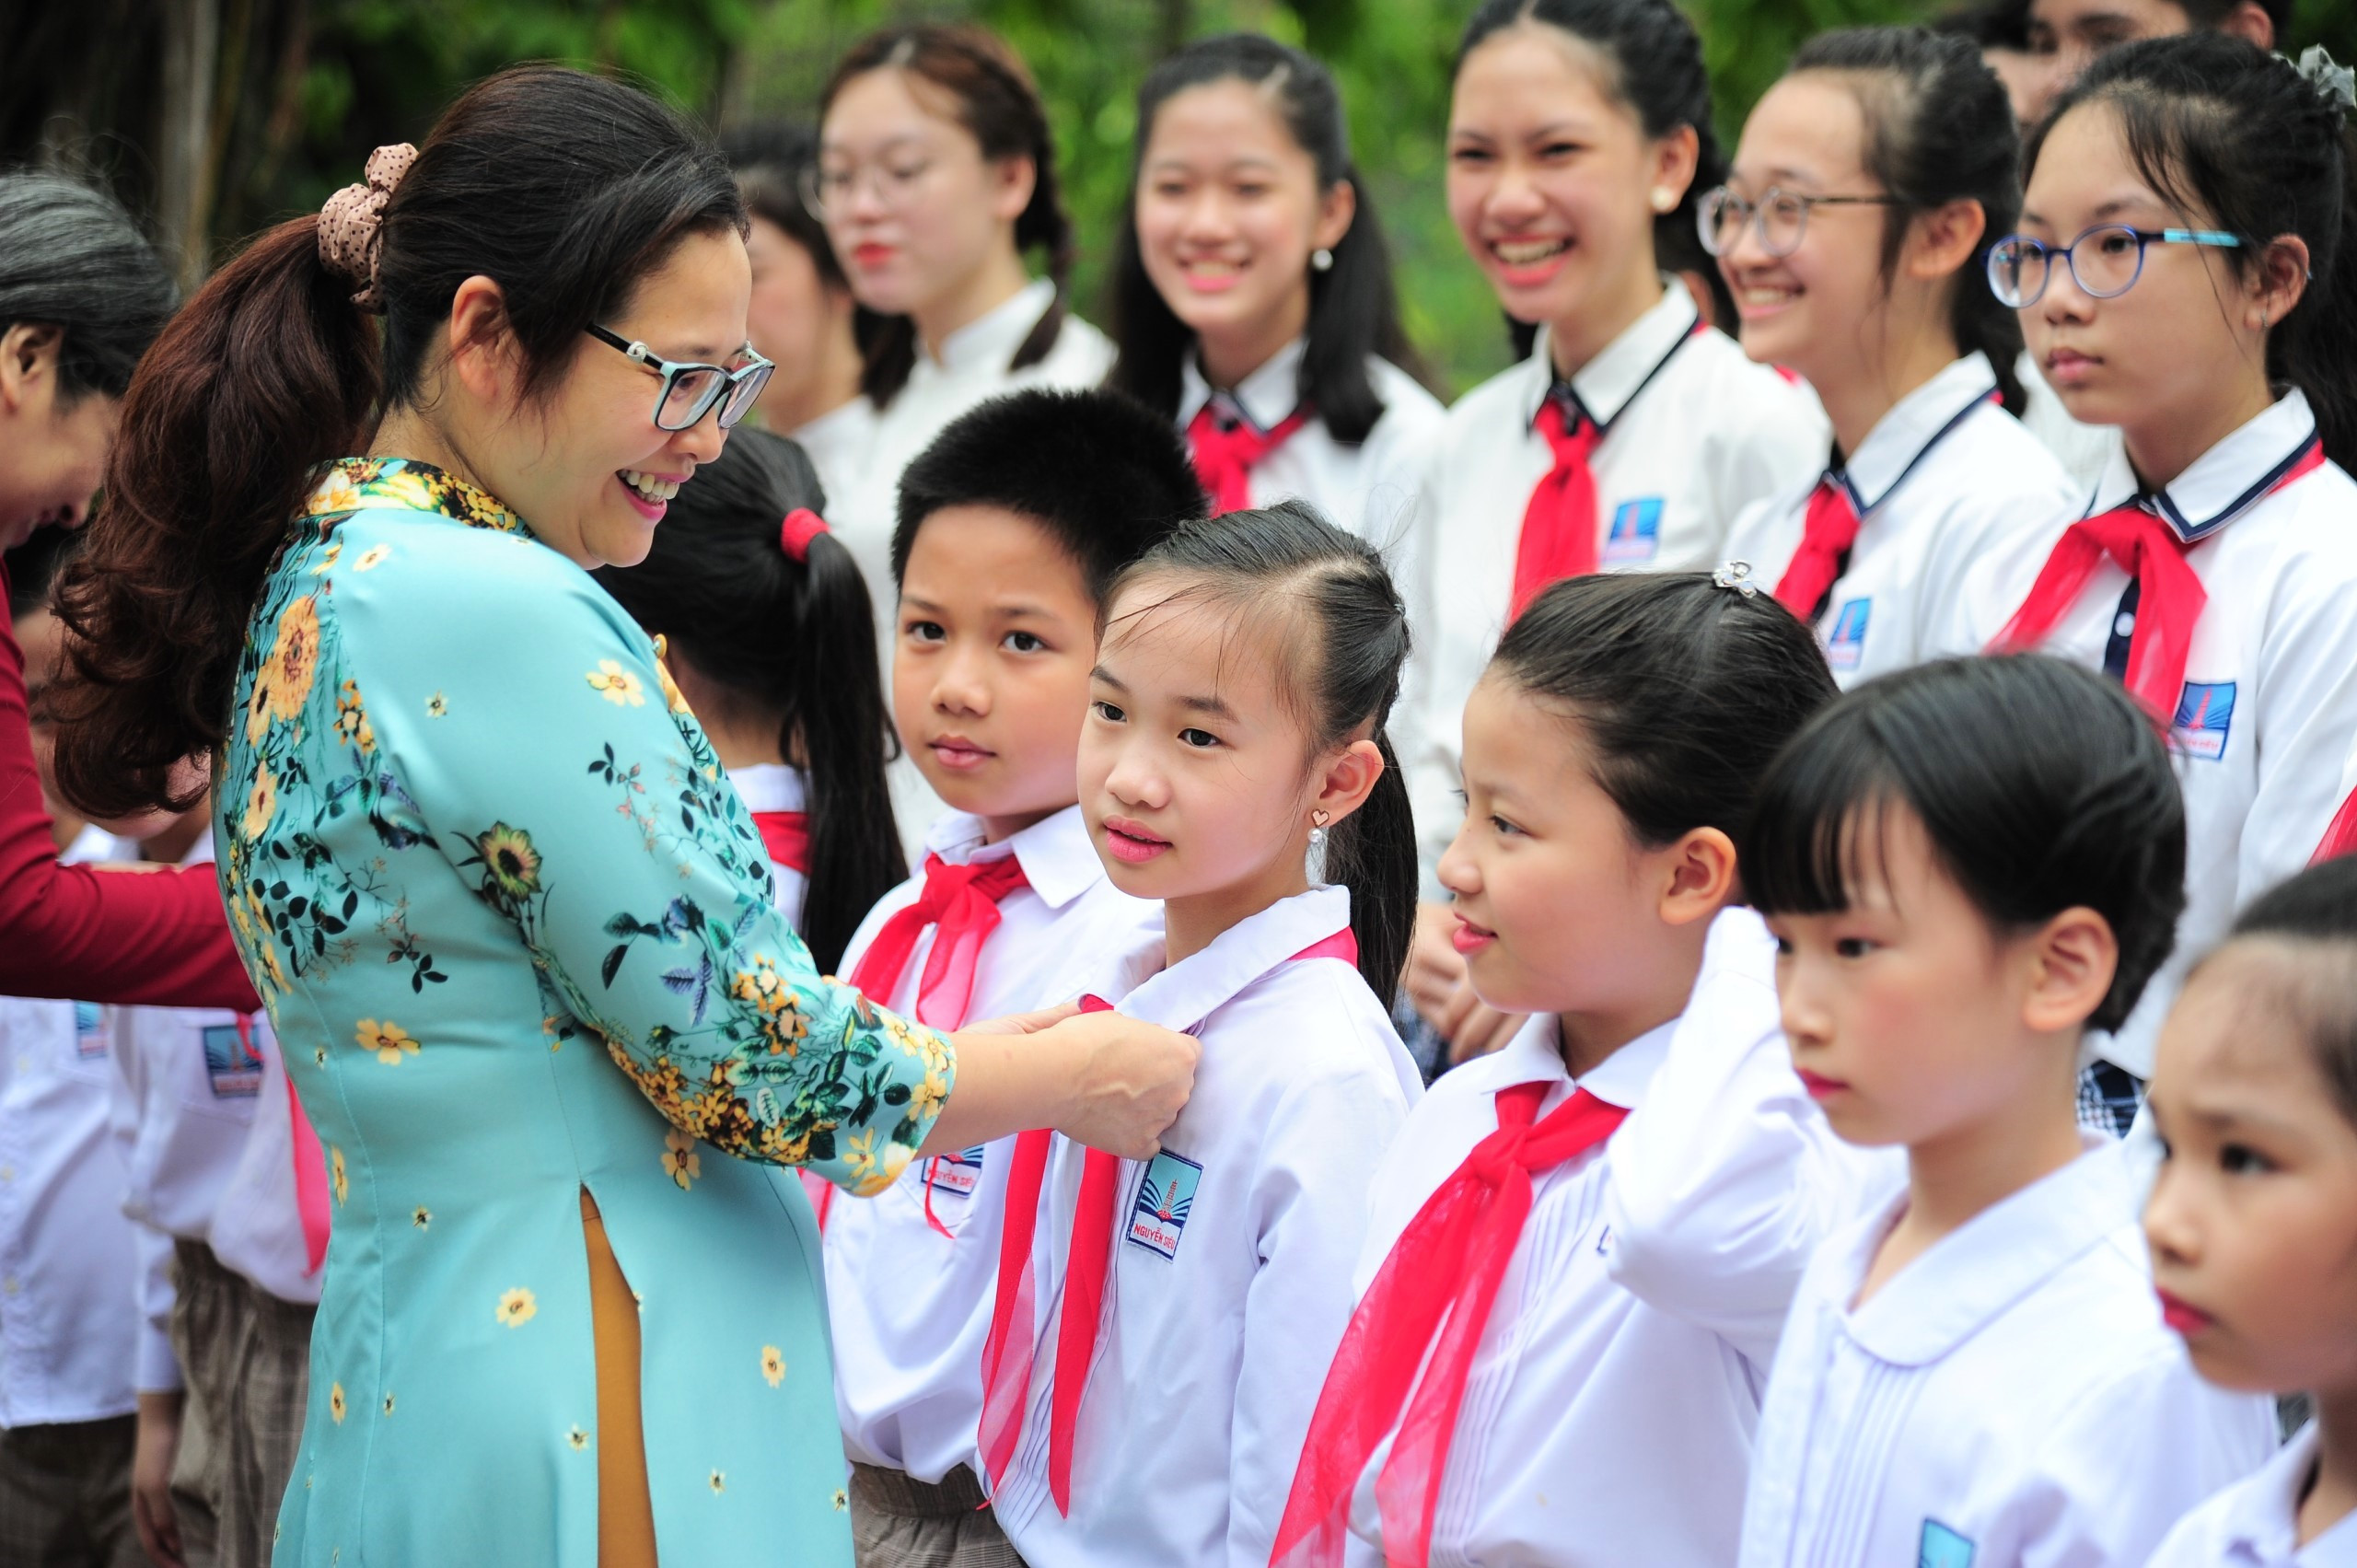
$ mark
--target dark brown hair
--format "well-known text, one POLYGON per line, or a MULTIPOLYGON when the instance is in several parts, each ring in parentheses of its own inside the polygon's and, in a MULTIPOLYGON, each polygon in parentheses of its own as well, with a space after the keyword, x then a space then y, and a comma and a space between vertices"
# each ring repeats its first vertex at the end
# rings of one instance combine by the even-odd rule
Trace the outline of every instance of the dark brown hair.
POLYGON ((105 481, 106 500, 59 592, 72 671, 55 761, 61 793, 95 817, 192 804, 195 791, 172 782, 174 766, 217 746, 226 731, 233 674, 259 590, 318 465, 364 449, 382 410, 414 403, 430 377, 429 352, 460 282, 478 274, 497 282, 528 396, 545 397, 564 376, 590 322, 623 308, 634 285, 690 234, 744 230, 744 210, 725 160, 676 113, 632 87, 576 71, 537 65, 505 72, 470 87, 443 114, 384 214, 377 278, 385 312, 381 330, 353 303, 354 285, 321 265, 313 215, 273 227, 215 276, 164 331, 132 379, 105 481))
MULTIPOLYGON (((982 28, 968 24, 926 24, 880 29, 857 42, 838 64, 819 99, 820 123, 841 92, 854 77, 886 68, 908 73, 954 99, 957 121, 976 139, 986 160, 1023 157, 1034 166, 1034 187, 1029 202, 1013 226, 1016 250, 1043 248, 1056 297, 1013 355, 1009 370, 1038 364, 1054 348, 1065 319, 1064 287, 1074 255, 1074 238, 1060 195, 1053 140, 1046 110, 1028 69, 1008 44, 982 28)), ((885 316, 862 308, 854 328, 863 354, 862 390, 879 409, 888 404, 908 380, 917 352, 914 322, 906 316, 885 316)))

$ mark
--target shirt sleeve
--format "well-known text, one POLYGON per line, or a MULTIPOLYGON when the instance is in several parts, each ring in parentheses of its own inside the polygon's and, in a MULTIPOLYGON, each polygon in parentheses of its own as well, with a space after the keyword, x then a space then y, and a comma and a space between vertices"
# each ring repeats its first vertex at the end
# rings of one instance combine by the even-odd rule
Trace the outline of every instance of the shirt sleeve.
POLYGON ((2256 675, 2258 784, 2242 829, 2235 885, 2239 905, 2301 870, 2310 862, 2340 805, 2340 782, 2357 737, 2357 618, 2350 617, 2343 598, 2328 587, 2286 585, 2298 600, 2266 633, 2256 675))
POLYGON ((0 994, 255 1011, 260 1005, 234 947, 217 880, 210 865, 129 875, 60 865, 32 748, 22 655, 5 608, 6 572, 0 568, 0 994))
POLYGON ((370 571, 339 571, 331 593, 354 700, 386 745, 424 828, 470 890, 512 923, 555 1000, 604 1041, 613 1061, 677 1129, 739 1156, 805 1167, 861 1194, 888 1186, 922 1142, 954 1084, 954 1053, 946 1037, 872 1006, 852 988, 818 976, 806 946, 771 900, 771 876, 758 833, 693 716, 665 678, 649 640, 585 573, 544 548, 511 536, 483 533, 386 545, 370 571))
POLYGON ((179 1391, 183 1386, 183 1375, 171 1343, 169 1326, 177 1296, 172 1268, 175 1249, 172 1237, 150 1225, 133 1221, 134 1256, 138 1270, 137 1304, 140 1321, 134 1371, 134 1389, 141 1393, 179 1391))

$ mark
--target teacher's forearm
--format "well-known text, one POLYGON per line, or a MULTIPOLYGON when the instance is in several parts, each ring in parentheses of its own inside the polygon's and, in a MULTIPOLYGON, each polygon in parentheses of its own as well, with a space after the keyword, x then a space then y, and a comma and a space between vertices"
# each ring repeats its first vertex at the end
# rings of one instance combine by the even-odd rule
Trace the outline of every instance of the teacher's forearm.
POLYGON ((1028 1034, 962 1031, 949 1037, 958 1057, 954 1088, 921 1148, 922 1156, 953 1152, 1029 1129, 1062 1127, 1072 1120, 1079 1101, 1086 1049, 1061 1027, 1028 1034))

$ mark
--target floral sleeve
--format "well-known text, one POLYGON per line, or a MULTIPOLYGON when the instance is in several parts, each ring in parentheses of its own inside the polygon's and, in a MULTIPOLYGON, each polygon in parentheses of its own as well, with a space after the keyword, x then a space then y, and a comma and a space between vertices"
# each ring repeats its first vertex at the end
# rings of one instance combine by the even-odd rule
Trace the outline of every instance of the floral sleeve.
POLYGON ((343 679, 338 727, 368 726, 389 763, 385 783, 482 901, 514 924, 560 1012, 544 1026, 559 1034, 585 1027, 677 1128, 739 1156, 806 1167, 857 1192, 879 1191, 898 1176, 936 1116, 954 1082, 954 1051, 942 1035, 872 1006, 852 988, 816 974, 807 947, 774 907, 761 839, 648 642, 589 576, 543 546, 516 535, 478 529, 368 528, 365 514, 348 525, 344 561, 331 586, 334 650, 322 646, 322 676, 343 679))

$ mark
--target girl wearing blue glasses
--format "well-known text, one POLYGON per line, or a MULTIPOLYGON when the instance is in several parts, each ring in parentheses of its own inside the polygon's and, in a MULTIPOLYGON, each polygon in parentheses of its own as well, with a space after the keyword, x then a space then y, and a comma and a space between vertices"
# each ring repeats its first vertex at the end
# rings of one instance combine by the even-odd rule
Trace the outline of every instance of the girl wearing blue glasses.
POLYGON ((2239 903, 2305 865, 2330 821, 2357 718, 2357 495, 2344 467, 2357 448, 2357 254, 2349 244, 2347 76, 2319 58, 2304 69, 2237 40, 2200 33, 2133 44, 2100 59, 2031 139, 2021 229, 1991 249, 1990 285, 2019 315, 2031 354, 2074 418, 2119 427, 2123 441, 2075 521, 2031 572, 1986 562, 1967 581, 1967 633, 1979 646, 2042 649, 2109 672, 2169 731, 2189 812, 2189 900, 2171 960, 2080 1086, 2087 1119, 2125 1131, 2185 962, 2217 944, 2239 903))

